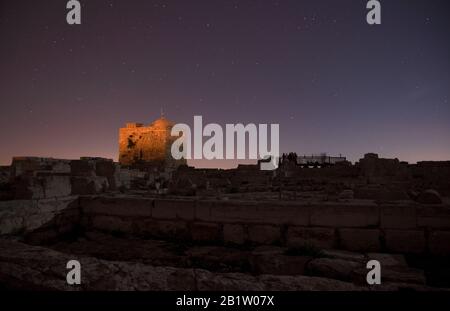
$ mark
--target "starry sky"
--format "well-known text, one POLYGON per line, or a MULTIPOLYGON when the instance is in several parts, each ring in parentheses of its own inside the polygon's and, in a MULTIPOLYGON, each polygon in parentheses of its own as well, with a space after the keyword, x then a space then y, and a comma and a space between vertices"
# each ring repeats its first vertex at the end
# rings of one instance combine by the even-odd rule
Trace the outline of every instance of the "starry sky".
MULTIPOLYGON (((370 27, 366 22, 366 0, 281 0, 277 1, 255 0, 82 0, 82 25, 69 26, 66 22, 66 0, 0 0, 0 164, 7 165, 13 156, 40 156, 60 158, 77 158, 84 155, 118 159, 118 129, 128 122, 150 123, 160 116, 160 109, 172 121, 193 124, 193 115, 202 115, 205 123, 279 123, 281 152, 342 154, 354 162, 368 152, 411 162, 423 160, 450 160, 450 2, 446 0, 382 0, 382 25, 370 27)), ((234 163, 200 162, 193 165, 228 167, 234 163)))

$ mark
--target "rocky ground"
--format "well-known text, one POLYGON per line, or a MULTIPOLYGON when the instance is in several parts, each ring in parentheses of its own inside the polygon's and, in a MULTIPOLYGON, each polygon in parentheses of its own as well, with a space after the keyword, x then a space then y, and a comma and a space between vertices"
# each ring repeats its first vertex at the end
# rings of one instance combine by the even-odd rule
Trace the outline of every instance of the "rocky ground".
POLYGON ((0 286, 7 289, 70 290, 287 290, 291 291, 304 290, 362 291, 373 290, 436 290, 441 289, 428 279, 425 271, 410 266, 404 256, 375 253, 364 254, 337 250, 321 250, 310 247, 292 249, 274 246, 244 247, 237 248, 214 245, 177 244, 173 242, 149 239, 145 240, 111 235, 98 232, 86 232, 84 234, 44 246, 31 245, 17 239, 0 239, 0 286), (365 280, 367 271, 365 265, 369 259, 378 259, 383 266, 381 286, 368 286, 365 280), (82 284, 78 287, 71 287, 66 284, 66 263, 72 259, 80 260, 82 267, 82 284))

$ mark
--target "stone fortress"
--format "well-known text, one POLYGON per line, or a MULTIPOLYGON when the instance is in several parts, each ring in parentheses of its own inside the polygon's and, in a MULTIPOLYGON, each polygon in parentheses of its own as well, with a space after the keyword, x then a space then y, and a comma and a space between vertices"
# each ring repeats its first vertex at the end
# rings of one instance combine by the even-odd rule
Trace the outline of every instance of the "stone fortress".
POLYGON ((242 290, 441 290, 450 286, 450 161, 409 163, 393 159, 384 159, 369 153, 353 165, 342 157, 283 155, 276 171, 260 171, 258 165, 241 165, 234 170, 198 169, 167 161, 168 132, 172 122, 160 118, 147 127, 134 124, 120 130, 120 162, 94 157, 86 157, 74 160, 28 157, 14 157, 11 166, 0 166, 0 287, 11 289, 42 289, 73 290, 65 281, 67 260, 79 258, 83 268, 82 290, 242 290), (366 264, 369 259, 379 260, 382 266, 382 285, 370 286, 365 282, 366 264))
POLYGON ((147 127, 140 123, 127 123, 125 128, 119 129, 119 163, 123 166, 133 166, 150 164, 168 167, 175 167, 186 164, 186 160, 174 160, 171 156, 171 145, 178 137, 171 136, 171 130, 174 124, 162 116, 147 127))

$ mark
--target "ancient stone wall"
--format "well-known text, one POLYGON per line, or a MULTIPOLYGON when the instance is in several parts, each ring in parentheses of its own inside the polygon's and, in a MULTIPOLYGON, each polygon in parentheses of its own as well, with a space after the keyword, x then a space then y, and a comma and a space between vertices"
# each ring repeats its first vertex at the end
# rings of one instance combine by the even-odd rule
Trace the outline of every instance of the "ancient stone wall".
POLYGON ((177 137, 171 136, 171 130, 174 124, 164 118, 160 118, 148 126, 144 126, 138 123, 128 123, 127 126, 119 130, 119 161, 122 166, 130 166, 142 163, 157 165, 163 164, 167 166, 175 166, 185 164, 186 160, 180 161, 176 161, 171 155, 171 148, 172 144, 177 137))
MULTIPOLYGON (((48 158, 26 157, 15 157, 11 166, 8 170, 10 173, 0 180, 0 200, 8 200, 45 199, 63 197, 71 195, 77 195, 96 194, 119 189, 122 185, 121 181, 120 166, 109 159, 84 157, 79 160, 64 160, 48 158)), ((124 178, 124 182, 130 182, 124 178)))
POLYGON ((286 245, 293 248, 311 244, 321 248, 335 248, 356 251, 381 251, 418 254, 425 253, 436 255, 450 255, 450 205, 421 205, 413 203, 385 204, 379 205, 369 201, 359 201, 351 203, 334 203, 308 204, 273 202, 258 203, 254 202, 234 201, 169 200, 125 196, 123 197, 80 197, 80 204, 83 214, 83 225, 88 228, 134 235, 244 245, 248 243, 255 244, 271 244, 286 245))

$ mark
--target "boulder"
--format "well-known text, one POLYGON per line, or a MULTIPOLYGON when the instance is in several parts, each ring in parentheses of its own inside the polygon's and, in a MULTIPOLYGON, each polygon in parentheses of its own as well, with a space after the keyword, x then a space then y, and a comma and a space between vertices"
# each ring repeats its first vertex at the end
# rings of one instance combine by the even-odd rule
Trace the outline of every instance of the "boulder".
POLYGON ((383 267, 406 267, 408 266, 404 256, 400 254, 392 254, 374 253, 370 253, 368 254, 367 255, 369 260, 376 260, 380 262, 382 268, 383 267))
MULTIPOLYGON (((426 282, 426 278, 424 273, 422 270, 406 267, 385 267, 381 266, 381 280, 382 284, 387 283, 404 283, 419 284, 424 285, 426 282)), ((367 284, 366 277, 367 277, 368 269, 364 268, 354 270, 352 274, 352 279, 355 283, 362 284, 367 284)))
POLYGON ((252 272, 256 274, 288 275, 301 275, 305 274, 305 268, 307 264, 312 258, 307 256, 290 256, 279 254, 274 255, 266 254, 252 254, 250 258, 250 264, 252 272))
POLYGON ((328 250, 322 250, 322 255, 327 258, 341 259, 349 261, 361 262, 365 262, 366 258, 363 254, 359 253, 342 250, 330 249, 326 249, 328 250))
POLYGON ((313 260, 309 262, 307 267, 308 271, 311 275, 329 278, 347 281, 350 281, 352 277, 352 272, 356 269, 360 268, 364 265, 358 262, 340 259, 319 258, 313 260))

